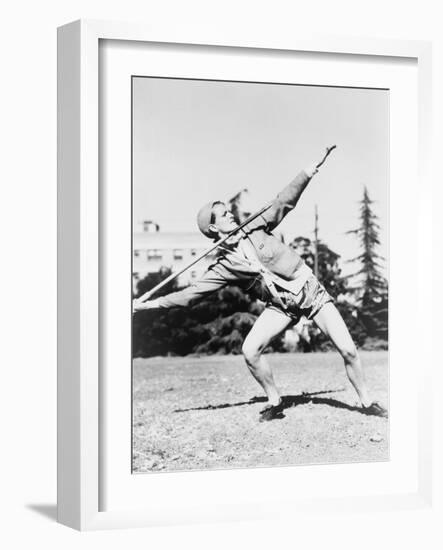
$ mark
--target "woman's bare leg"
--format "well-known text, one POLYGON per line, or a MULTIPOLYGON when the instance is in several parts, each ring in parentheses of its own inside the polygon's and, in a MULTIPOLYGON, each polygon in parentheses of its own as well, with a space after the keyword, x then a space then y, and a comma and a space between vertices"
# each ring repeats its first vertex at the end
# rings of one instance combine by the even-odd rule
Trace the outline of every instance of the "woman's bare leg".
POLYGON ((269 308, 264 310, 257 320, 248 334, 243 344, 242 349, 247 365, 251 373, 263 388, 268 398, 270 405, 274 406, 279 404, 281 400, 280 395, 275 384, 271 368, 262 353, 273 338, 279 334, 291 323, 291 319, 282 312, 269 308))
POLYGON ((343 357, 347 374, 349 379, 356 391, 363 407, 369 407, 372 401, 369 395, 368 389, 360 359, 356 347, 345 323, 340 313, 333 303, 329 302, 323 306, 313 319, 317 325, 325 335, 329 337, 339 352, 343 357))

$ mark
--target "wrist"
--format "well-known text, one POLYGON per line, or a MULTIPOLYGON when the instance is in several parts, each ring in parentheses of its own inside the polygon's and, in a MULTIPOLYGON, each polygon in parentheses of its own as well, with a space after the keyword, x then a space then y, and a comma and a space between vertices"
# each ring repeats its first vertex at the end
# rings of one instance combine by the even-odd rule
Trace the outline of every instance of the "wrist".
POLYGON ((311 178, 318 172, 318 168, 317 164, 314 164, 305 169, 305 172, 309 178, 311 178))

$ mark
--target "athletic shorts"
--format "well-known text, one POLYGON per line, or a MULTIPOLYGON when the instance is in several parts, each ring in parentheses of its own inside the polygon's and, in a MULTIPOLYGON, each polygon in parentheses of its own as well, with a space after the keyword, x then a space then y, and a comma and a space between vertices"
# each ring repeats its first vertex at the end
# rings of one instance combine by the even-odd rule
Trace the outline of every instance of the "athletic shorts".
POLYGON ((312 319, 326 303, 334 301, 330 294, 326 291, 325 287, 321 284, 315 276, 311 276, 306 282, 299 293, 297 295, 283 290, 279 291, 279 295, 285 307, 284 310, 281 304, 273 300, 267 303, 267 307, 284 313, 293 319, 294 323, 298 322, 302 316, 312 319))

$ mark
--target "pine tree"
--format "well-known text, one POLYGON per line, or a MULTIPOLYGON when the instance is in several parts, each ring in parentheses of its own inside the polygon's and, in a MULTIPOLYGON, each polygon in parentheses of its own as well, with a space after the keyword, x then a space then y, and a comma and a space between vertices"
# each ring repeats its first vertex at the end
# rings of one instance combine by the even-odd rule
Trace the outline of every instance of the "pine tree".
POLYGON ((350 261, 360 263, 360 269, 350 277, 356 282, 348 288, 357 295, 357 302, 359 309, 359 316, 366 328, 368 336, 387 337, 387 282, 381 271, 384 258, 377 252, 380 245, 378 217, 373 210, 373 203, 365 186, 362 200, 360 202, 360 227, 346 233, 355 235, 359 241, 361 253, 350 261))

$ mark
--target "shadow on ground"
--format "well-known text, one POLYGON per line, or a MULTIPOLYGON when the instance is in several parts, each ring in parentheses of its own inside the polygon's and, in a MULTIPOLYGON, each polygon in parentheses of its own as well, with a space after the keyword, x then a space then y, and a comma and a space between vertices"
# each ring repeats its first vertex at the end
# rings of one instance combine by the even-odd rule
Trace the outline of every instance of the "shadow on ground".
POLYGON ((37 513, 42 516, 53 521, 57 521, 57 506, 54 504, 26 504, 26 508, 37 513))
MULTIPOLYGON (((282 410, 309 403, 321 405, 326 405, 331 407, 353 411, 357 411, 365 414, 363 410, 360 407, 351 405, 333 398, 316 396, 345 391, 341 389, 339 390, 328 390, 316 392, 304 392, 298 395, 288 395, 282 396, 282 410)), ((183 409, 177 409, 173 412, 177 413, 202 410, 213 410, 250 405, 267 401, 267 397, 254 397, 249 400, 235 403, 225 403, 214 405, 209 404, 209 405, 199 407, 183 409)))

